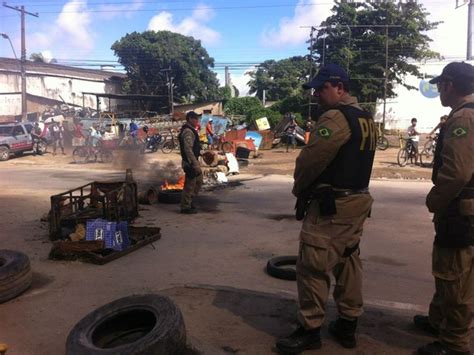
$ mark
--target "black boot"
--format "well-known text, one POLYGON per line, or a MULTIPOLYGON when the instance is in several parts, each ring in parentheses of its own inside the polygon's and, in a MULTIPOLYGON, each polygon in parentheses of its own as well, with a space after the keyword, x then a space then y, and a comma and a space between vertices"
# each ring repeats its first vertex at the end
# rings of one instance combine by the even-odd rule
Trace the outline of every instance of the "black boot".
POLYGON ((470 351, 462 352, 455 351, 448 348, 446 346, 439 342, 434 342, 422 347, 417 350, 417 354, 420 355, 471 355, 470 351))
POLYGON ((312 330, 306 330, 301 326, 293 332, 290 336, 283 338, 277 340, 276 345, 279 351, 289 354, 297 354, 305 350, 312 349, 317 349, 321 348, 320 328, 310 329, 312 330))
POLYGON ((334 337, 335 337, 339 344, 346 348, 355 348, 356 344, 355 332, 357 327, 357 319, 350 321, 342 318, 338 318, 337 320, 330 323, 329 326, 329 333, 334 337))
POLYGON ((432 326, 429 320, 428 316, 419 315, 415 315, 413 319, 413 322, 416 328, 425 332, 432 336, 437 337, 438 335, 438 329, 432 326))

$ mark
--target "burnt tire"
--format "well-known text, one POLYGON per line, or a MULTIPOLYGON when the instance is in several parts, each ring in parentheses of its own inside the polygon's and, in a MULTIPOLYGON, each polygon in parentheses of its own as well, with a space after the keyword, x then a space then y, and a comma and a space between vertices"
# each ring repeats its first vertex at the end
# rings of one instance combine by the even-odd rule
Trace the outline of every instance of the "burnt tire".
POLYGON ((182 190, 160 190, 158 194, 158 200, 160 203, 171 204, 176 204, 180 203, 181 200, 182 190))
POLYGON ((186 346, 186 331, 182 315, 178 307, 168 298, 164 296, 150 294, 148 295, 136 295, 122 298, 98 308, 84 317, 69 333, 66 344, 66 355, 100 355, 104 354, 157 355, 182 354, 186 346))
POLYGON ((292 266, 296 267, 297 256, 278 256, 280 257, 275 257, 271 259, 267 262, 266 270, 269 275, 273 277, 285 280, 294 281, 296 280, 296 269, 287 267, 285 266, 292 266))
POLYGON ((0 250, 0 303, 5 302, 19 295, 25 291, 31 286, 32 280, 32 273, 28 256, 25 254, 17 251, 7 250, 0 250))

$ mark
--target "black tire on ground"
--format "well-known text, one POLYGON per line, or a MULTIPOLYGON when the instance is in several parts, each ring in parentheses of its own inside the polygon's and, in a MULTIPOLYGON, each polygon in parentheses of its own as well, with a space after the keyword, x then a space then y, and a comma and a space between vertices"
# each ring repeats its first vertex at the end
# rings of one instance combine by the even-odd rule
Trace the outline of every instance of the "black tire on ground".
POLYGON ((158 194, 158 201, 161 203, 171 204, 175 204, 180 203, 181 199, 182 190, 160 190, 158 194))
POLYGON ((379 137, 377 141, 377 149, 384 151, 385 150, 389 147, 389 142, 387 138, 385 137, 379 137))
POLYGON ((280 279, 294 281, 296 280, 296 271, 294 268, 282 267, 285 266, 296 266, 297 256, 278 256, 280 257, 275 257, 271 259, 267 262, 266 270, 269 275, 280 279))
POLYGON ((10 151, 8 147, 4 146, 0 146, 0 161, 5 161, 9 159, 10 155, 10 151))
POLYGON ((0 303, 5 302, 19 295, 25 291, 31 286, 32 278, 32 273, 28 256, 21 252, 9 250, 0 250, 0 303))
POLYGON ((179 309, 168 297, 150 294, 148 295, 136 295, 122 298, 98 308, 79 321, 69 334, 66 343, 66 355, 73 355, 130 354, 143 355, 148 354, 161 355, 182 354, 186 346, 186 331, 182 315, 179 309))
POLYGON ((407 151, 405 148, 401 148, 398 153, 397 155, 397 159, 398 165, 402 167, 406 166, 408 158, 407 151))

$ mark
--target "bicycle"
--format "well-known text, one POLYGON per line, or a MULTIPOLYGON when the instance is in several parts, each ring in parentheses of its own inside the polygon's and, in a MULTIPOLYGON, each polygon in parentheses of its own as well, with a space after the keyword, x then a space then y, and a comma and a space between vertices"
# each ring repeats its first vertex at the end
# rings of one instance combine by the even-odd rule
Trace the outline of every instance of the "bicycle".
POLYGON ((389 147, 389 143, 388 139, 384 136, 382 126, 382 124, 380 123, 378 124, 377 125, 378 132, 377 137, 377 143, 376 145, 377 149, 384 151, 385 150, 389 147))
POLYGON ((400 138, 402 147, 401 147, 397 155, 397 160, 399 167, 403 167, 407 165, 408 161, 410 161, 410 164, 416 164, 418 154, 413 143, 412 139, 408 138, 400 138), (403 140, 405 144, 402 144, 403 140))
POLYGON ((172 152, 174 150, 179 150, 180 148, 179 143, 179 139, 175 136, 175 132, 171 129, 170 132, 166 138, 164 138, 161 148, 161 150, 164 154, 168 154, 172 152))
POLYGON ((420 162, 422 166, 431 167, 433 166, 434 160, 434 155, 437 143, 438 138, 439 134, 437 134, 433 137, 428 136, 428 141, 426 142, 422 151, 420 154, 420 162))
POLYGON ((221 151, 225 153, 227 153, 232 152, 233 148, 233 147, 232 143, 225 140, 225 136, 223 135, 217 136, 217 135, 213 137, 213 142, 210 146, 207 141, 205 142, 201 141, 201 146, 203 150, 214 150, 221 151))
POLYGON ((113 158, 112 152, 108 149, 103 148, 101 143, 99 142, 98 146, 96 147, 90 145, 80 146, 75 148, 73 152, 73 159, 76 164, 82 164, 90 162, 96 162, 99 156, 101 163, 108 163, 112 162, 113 158))

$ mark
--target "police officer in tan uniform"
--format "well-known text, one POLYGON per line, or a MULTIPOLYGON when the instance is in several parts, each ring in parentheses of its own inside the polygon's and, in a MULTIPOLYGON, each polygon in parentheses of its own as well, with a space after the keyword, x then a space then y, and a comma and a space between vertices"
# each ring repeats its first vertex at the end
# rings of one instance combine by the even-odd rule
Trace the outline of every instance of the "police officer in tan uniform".
POLYGON ((348 93, 349 78, 344 70, 336 64, 329 64, 321 68, 311 82, 303 86, 307 89, 312 88, 325 112, 321 115, 313 128, 307 145, 303 148, 296 161, 293 192, 297 198, 297 219, 304 219, 300 235, 299 253, 296 267, 299 305, 298 318, 300 326, 290 336, 278 340, 276 345, 279 350, 286 353, 298 353, 306 349, 321 348, 320 329, 325 319, 325 310, 330 287, 330 271, 335 277, 336 283, 333 295, 339 311, 339 318, 329 325, 330 332, 343 347, 352 348, 356 346, 355 332, 358 318, 362 313, 362 267, 359 255, 359 244, 364 222, 369 214, 373 200, 368 189, 376 145, 376 129, 371 115, 360 108, 356 99, 348 93))
POLYGON ((198 125, 200 115, 193 111, 191 111, 186 114, 186 122, 182 127, 178 136, 178 138, 180 145, 180 151, 182 158, 182 167, 185 173, 185 183, 181 198, 181 213, 188 214, 194 214, 198 212, 193 202, 193 198, 199 193, 203 183, 203 177, 201 167, 198 160, 201 148, 199 137, 196 128, 198 125))
POLYGON ((470 354, 470 328, 473 320, 474 304, 474 271, 473 267, 474 255, 474 99, 474 67, 466 63, 452 62, 444 68, 441 75, 429 81, 437 84, 442 105, 453 109, 441 129, 436 148, 432 179, 434 185, 426 198, 426 204, 430 212, 434 212, 435 237, 432 258, 432 272, 435 279, 435 292, 429 308, 429 316, 418 315, 414 317, 415 326, 437 337, 439 341, 427 345, 418 349, 418 354, 439 355, 470 354))

